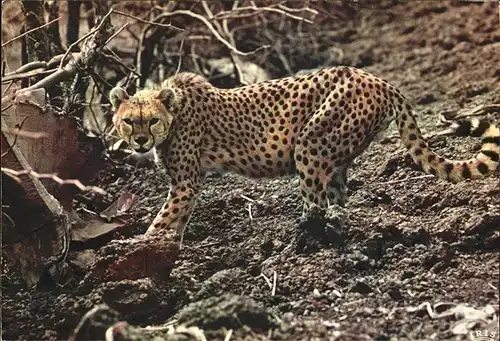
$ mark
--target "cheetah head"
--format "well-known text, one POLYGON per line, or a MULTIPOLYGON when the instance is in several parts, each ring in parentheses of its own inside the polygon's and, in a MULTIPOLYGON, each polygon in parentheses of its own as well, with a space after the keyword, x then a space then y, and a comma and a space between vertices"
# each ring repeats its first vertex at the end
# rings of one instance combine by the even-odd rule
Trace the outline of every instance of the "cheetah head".
POLYGON ((144 90, 140 91, 133 96, 129 96, 123 88, 119 87, 114 87, 110 93, 110 101, 114 109, 113 122, 119 136, 128 143, 133 150, 140 153, 146 153, 163 142, 167 138, 169 130, 173 120, 172 113, 176 104, 176 96, 174 91, 170 88, 166 88, 159 90, 144 90))

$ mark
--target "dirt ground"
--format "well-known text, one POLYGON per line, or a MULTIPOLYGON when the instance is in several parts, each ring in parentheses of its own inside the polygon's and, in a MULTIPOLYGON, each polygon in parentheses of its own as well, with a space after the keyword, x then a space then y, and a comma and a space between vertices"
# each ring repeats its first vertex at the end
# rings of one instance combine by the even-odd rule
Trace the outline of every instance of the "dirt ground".
MULTIPOLYGON (((468 331, 498 333, 490 340, 498 340, 499 293, 500 193, 498 173, 479 181, 452 184, 424 175, 410 160, 391 126, 384 140, 374 143, 356 160, 349 174, 348 219, 340 226, 332 219, 311 218, 306 221, 300 220, 301 204, 295 177, 253 181, 233 174, 209 175, 185 235, 182 253, 168 281, 154 282, 149 279, 101 283, 90 287, 84 279, 85 273, 75 266, 73 280, 62 288, 25 289, 18 278, 2 278, 2 338, 10 340, 66 340, 84 314, 97 304, 105 303, 120 313, 120 319, 137 326, 160 325, 175 319, 203 327, 208 340, 224 340, 228 330, 232 330, 231 340, 474 340, 468 331), (231 317, 216 319, 207 307, 222 294, 241 295, 227 299, 242 303, 251 298, 257 314, 236 305, 231 317), (474 309, 464 309, 462 303, 474 309)), ((331 42, 344 52, 345 63, 362 67, 401 88, 408 97, 414 99, 420 114, 417 120, 426 134, 438 131, 438 113, 449 110, 472 109, 481 105, 500 103, 500 28, 498 3, 445 3, 435 1, 400 4, 383 9, 359 9, 357 19, 346 23, 350 37, 331 42)), ((76 206, 99 212, 115 200, 124 188, 138 195, 139 201, 130 213, 129 223, 118 231, 87 244, 75 244, 69 260, 84 252, 99 252, 109 241, 143 233, 166 197, 169 182, 162 170, 110 164, 98 184, 108 191, 108 196, 88 202, 83 195, 76 206)), ((481 147, 478 139, 434 135, 429 144, 442 154, 452 158, 473 157, 481 147)), ((500 125, 500 116, 497 112, 488 117, 500 125)))

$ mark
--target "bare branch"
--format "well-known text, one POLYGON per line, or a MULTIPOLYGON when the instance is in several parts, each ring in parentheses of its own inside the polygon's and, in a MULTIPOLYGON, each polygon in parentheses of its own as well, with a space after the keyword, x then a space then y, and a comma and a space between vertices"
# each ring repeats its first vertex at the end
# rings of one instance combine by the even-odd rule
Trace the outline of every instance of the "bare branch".
POLYGON ((184 43, 184 38, 183 38, 180 43, 179 54, 179 59, 177 67, 175 74, 178 74, 181 68, 182 62, 183 49, 184 43))
POLYGON ((57 18, 45 24, 32 29, 25 32, 9 40, 1 45, 2 48, 16 40, 21 38, 29 34, 38 30, 46 27, 61 19, 60 18, 60 17, 57 18))
POLYGON ((131 18, 138 21, 149 24, 161 27, 170 28, 172 28, 180 32, 184 31, 183 29, 176 27, 170 24, 163 24, 155 21, 151 21, 140 18, 123 12, 117 10, 113 10, 113 14, 114 13, 131 18))
POLYGON ((241 56, 247 56, 255 54, 261 50, 266 49, 270 47, 270 45, 265 45, 258 48, 252 51, 248 52, 243 52, 239 50, 229 42, 221 36, 221 35, 213 26, 208 19, 203 16, 188 10, 177 10, 175 11, 161 14, 154 19, 158 20, 162 18, 177 15, 184 15, 189 16, 202 22, 212 33, 216 38, 218 40, 222 43, 231 51, 241 56))
MULTIPOLYGON (((83 69, 88 70, 90 65, 94 64, 96 56, 101 50, 104 42, 107 41, 111 33, 106 31, 101 32, 113 10, 109 10, 103 17, 98 26, 93 29, 78 41, 71 45, 62 57, 56 56, 49 61, 48 65, 59 62, 59 68, 55 69, 38 71, 34 69, 33 73, 52 73, 29 87, 18 90, 18 92, 23 91, 33 90, 41 88, 49 89, 59 82, 71 79, 78 71, 83 69), (72 53, 72 57, 67 62, 67 57, 73 47, 80 41, 89 37, 90 39, 86 40, 81 52, 76 53, 72 53)), ((26 74, 21 76, 19 75, 12 77, 15 79, 34 76, 31 74, 26 74)), ((2 101, 11 99, 11 97, 7 96, 2 98, 2 101)), ((3 107, 2 111, 7 110, 3 107)))
POLYGON ((141 77, 141 74, 134 69, 126 65, 124 61, 112 50, 108 48, 103 48, 106 53, 102 53, 104 57, 109 59, 118 65, 123 67, 125 69, 131 73, 135 74, 137 76, 141 77))
POLYGON ((102 19, 98 26, 94 28, 86 34, 76 41, 70 45, 65 53, 62 58, 59 67, 60 71, 62 69, 66 58, 72 49, 76 46, 81 42, 92 35, 93 34, 100 30, 106 21, 107 18, 113 13, 113 9, 111 9, 102 19))
POLYGON ((273 4, 269 6, 263 7, 257 7, 252 0, 251 6, 242 7, 236 10, 253 10, 253 12, 241 14, 234 14, 233 10, 229 11, 221 12, 215 15, 213 19, 233 19, 249 17, 261 14, 264 12, 273 12, 281 14, 285 16, 299 21, 304 22, 311 24, 314 22, 303 17, 297 16, 290 13, 290 12, 309 11, 314 15, 318 14, 318 12, 307 7, 299 9, 295 9, 289 8, 279 3, 273 4), (273 7, 279 7, 282 9, 275 8, 273 7))
MULTIPOLYGON (((243 85, 248 85, 244 78, 242 71, 240 67, 240 61, 238 57, 235 53, 231 51, 230 53, 230 57, 234 67, 234 71, 240 84, 243 85)), ((228 25, 228 20, 223 18, 221 28, 224 32, 228 38, 230 43, 234 46, 235 46, 234 34, 230 31, 228 25)), ((238 1, 235 1, 232 9, 234 10, 238 8, 238 1)), ((250 210, 250 214, 251 216, 251 212, 250 210)))
POLYGON ((130 23, 126 23, 120 28, 110 37, 108 39, 104 44, 104 46, 106 45, 120 33, 121 33, 121 31, 127 27, 130 23))
POLYGON ((40 68, 47 68, 47 63, 43 61, 35 61, 26 64, 20 67, 16 70, 3 75, 4 77, 26 72, 29 71, 40 68))
POLYGON ((307 7, 297 8, 298 9, 288 7, 282 4, 278 4, 278 7, 288 12, 294 12, 296 13, 305 11, 310 13, 314 16, 319 14, 320 13, 316 10, 309 8, 311 7, 307 7))
MULTIPOLYGON (((2 153, 1 158, 4 158, 12 149, 15 145, 17 141, 17 139, 19 135, 16 134, 12 142, 4 153, 2 153)), ((27 115, 21 122, 20 124, 16 125, 16 129, 21 129, 25 122, 27 118, 27 115)), ((6 130, 10 132, 9 128, 8 130, 7 128, 6 130)), ((2 133, 4 129, 5 128, 2 128, 2 133)))
POLYGON ((38 179, 50 179, 62 185, 70 184, 75 186, 82 191, 88 192, 89 191, 95 192, 104 195, 107 193, 104 190, 98 187, 94 186, 86 186, 82 184, 79 180, 73 179, 64 180, 59 177, 55 174, 42 173, 38 173, 32 170, 26 170, 18 171, 7 168, 1 167, 0 171, 9 176, 19 183, 22 181, 18 177, 24 175, 29 175, 34 177, 38 179))
POLYGON ((6 95, 6 94, 10 89, 14 83, 13 81, 10 81, 6 88, 4 90, 2 94, 2 97, 6 95))
POLYGON ((2 84, 9 83, 7 82, 14 81, 35 77, 41 75, 53 73, 58 69, 42 70, 44 69, 36 69, 31 71, 23 73, 18 74, 14 73, 9 73, 12 75, 8 76, 2 77, 2 84))

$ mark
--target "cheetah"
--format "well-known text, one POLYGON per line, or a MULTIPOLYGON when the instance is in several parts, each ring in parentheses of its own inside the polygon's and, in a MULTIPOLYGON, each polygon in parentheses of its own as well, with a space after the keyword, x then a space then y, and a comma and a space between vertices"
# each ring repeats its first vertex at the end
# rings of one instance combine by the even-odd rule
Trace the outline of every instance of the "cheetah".
POLYGON ((331 207, 344 207, 347 199, 346 190, 347 171, 353 160, 395 119, 403 143, 413 159, 424 171, 451 182, 482 178, 497 167, 499 160, 500 131, 496 126, 483 120, 474 119, 458 122, 454 128, 456 135, 482 137, 482 149, 475 158, 461 161, 449 160, 431 151, 414 118, 414 108, 398 89, 381 79, 362 70, 350 67, 334 67, 303 75, 273 80, 231 89, 222 89, 212 86, 204 77, 191 73, 180 73, 167 79, 158 89, 140 90, 132 97, 121 87, 111 89, 110 100, 114 109, 113 122, 118 133, 136 152, 146 153, 155 147, 171 178, 171 186, 165 203, 147 230, 146 236, 161 230, 181 246, 184 231, 194 208, 206 172, 210 170, 231 171, 250 177, 274 177, 298 173, 304 213, 314 205, 327 209, 331 207))

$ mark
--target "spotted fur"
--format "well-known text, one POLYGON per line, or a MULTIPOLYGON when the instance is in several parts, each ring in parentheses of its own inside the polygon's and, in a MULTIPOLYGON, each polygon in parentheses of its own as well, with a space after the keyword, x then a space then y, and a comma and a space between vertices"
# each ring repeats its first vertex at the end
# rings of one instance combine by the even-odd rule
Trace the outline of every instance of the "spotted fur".
POLYGON ((179 74, 165 81, 161 89, 143 90, 130 98, 122 88, 113 89, 110 96, 115 109, 114 122, 120 136, 142 153, 156 146, 171 177, 171 188, 166 202, 148 229, 148 234, 160 229, 170 230, 175 240, 182 242, 182 234, 194 207, 205 171, 216 169, 235 172, 251 177, 270 177, 298 173, 300 180, 300 189, 305 209, 314 204, 327 208, 335 204, 342 206, 346 203, 346 188, 347 170, 352 161, 395 119, 403 142, 413 159, 425 171, 452 182, 480 178, 496 168, 499 160, 500 131, 497 127, 487 122, 474 119, 460 122, 456 128, 456 134, 482 137, 482 150, 473 160, 453 161, 440 156, 430 149, 415 121, 413 108, 400 92, 385 81, 359 69, 344 67, 335 67, 304 75, 273 80, 233 89, 220 89, 212 86, 202 77, 188 73, 179 74))

